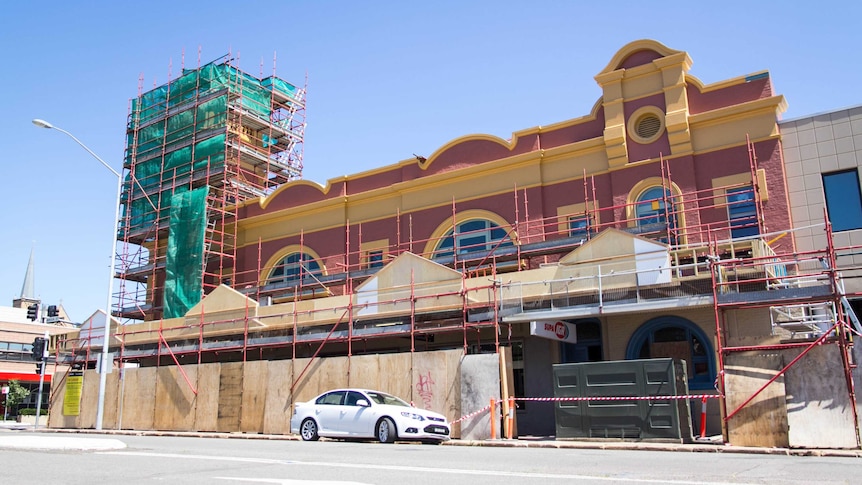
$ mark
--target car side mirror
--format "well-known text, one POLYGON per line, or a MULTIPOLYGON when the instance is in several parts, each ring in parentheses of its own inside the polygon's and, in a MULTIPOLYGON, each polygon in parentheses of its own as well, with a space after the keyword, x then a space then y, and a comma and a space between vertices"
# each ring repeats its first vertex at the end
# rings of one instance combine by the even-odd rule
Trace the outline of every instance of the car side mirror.
POLYGON ((365 399, 360 399, 356 401, 356 405, 362 407, 370 407, 370 406, 369 402, 365 399))

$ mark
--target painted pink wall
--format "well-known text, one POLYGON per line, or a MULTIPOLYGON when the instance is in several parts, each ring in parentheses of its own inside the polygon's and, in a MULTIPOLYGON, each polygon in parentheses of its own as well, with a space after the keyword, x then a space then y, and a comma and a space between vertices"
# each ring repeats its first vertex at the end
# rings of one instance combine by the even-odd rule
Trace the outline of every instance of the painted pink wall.
MULTIPOLYGON (((646 163, 592 177, 585 197, 583 180, 576 180, 518 191, 502 194, 457 203, 454 210, 461 212, 473 209, 487 210, 516 225, 520 236, 532 242, 560 237, 553 221, 558 207, 593 199, 592 182, 602 211, 599 217, 602 223, 618 222, 615 227, 624 228, 627 215, 624 206, 633 187, 646 178, 662 176, 660 163, 646 163), (550 224, 543 227, 542 218, 550 224)), ((358 264, 360 243, 380 239, 389 239, 391 247, 409 251, 412 234, 413 252, 421 252, 434 231, 440 224, 451 224, 453 207, 448 205, 401 215, 400 228, 396 221, 397 213, 395 207, 390 218, 360 224, 351 223, 349 230, 339 228, 304 234, 301 242, 323 257, 331 272, 344 262, 348 238, 351 255, 349 265, 358 264)), ((694 227, 710 223, 727 223, 727 208, 696 208, 712 205, 712 179, 720 177, 750 172, 748 153, 744 146, 730 149, 667 160, 671 180, 684 194, 685 220, 690 243, 706 241, 705 227, 698 233, 694 227), (698 203, 697 197, 705 198, 698 203)), ((779 148, 776 140, 756 144, 759 167, 766 170, 769 200, 762 204, 769 231, 781 231, 791 227, 779 148)), ((300 236, 294 236, 262 243, 260 261, 265 262, 276 252, 287 245, 300 244, 300 236)), ((240 268, 258 268, 257 246, 242 248, 238 256, 240 268)), ((779 248, 789 250, 792 245, 790 238, 780 243, 779 248)))
MULTIPOLYGON (((659 138, 652 143, 644 145, 636 142, 629 136, 628 131, 626 135, 627 141, 628 158, 630 162, 659 158, 660 154, 666 156, 670 154, 670 147, 666 130, 659 138)), ((631 101, 624 102, 624 111, 627 121, 635 111, 645 106, 654 106, 658 108, 663 112, 666 111, 664 93, 655 95, 631 101)))
POLYGON ((697 114, 728 106, 770 97, 773 95, 770 79, 766 77, 716 90, 701 92, 692 84, 687 85, 687 95, 690 113, 697 114))
POLYGON ((455 144, 439 154, 424 169, 419 161, 399 167, 395 165, 366 176, 349 175, 348 180, 338 181, 325 193, 323 188, 318 188, 305 183, 292 183, 277 191, 267 203, 267 209, 260 209, 257 204, 251 203, 240 211, 240 217, 245 218, 325 200, 352 195, 390 186, 400 183, 493 161, 542 149, 548 149, 573 143, 602 137, 604 128, 604 110, 599 108, 595 118, 575 125, 551 129, 542 129, 540 133, 529 134, 518 138, 511 150, 500 142, 485 140, 468 140, 455 144))
POLYGON ((631 54, 621 62, 617 69, 621 68, 626 69, 650 63, 653 61, 662 57, 660 54, 652 50, 641 50, 631 54))
MULTIPOLYGON (((471 139, 456 143, 440 153, 423 168, 421 162, 394 165, 364 176, 352 176, 345 180, 338 180, 327 191, 302 183, 289 185, 275 194, 264 209, 253 203, 240 209, 239 217, 243 218, 294 208, 318 201, 353 195, 425 177, 486 163, 516 155, 602 137, 605 123, 603 110, 600 106, 593 117, 575 125, 545 129, 520 137, 511 148, 494 140, 471 139)), ((421 252, 434 229, 452 220, 452 207, 448 205, 400 215, 400 229, 397 222, 398 208, 392 206, 392 215, 382 220, 362 223, 351 221, 349 230, 344 227, 303 234, 302 243, 322 256, 330 272, 339 272, 346 250, 352 253, 350 264, 359 263, 359 244, 364 241, 388 239, 392 245, 408 251, 411 238, 414 252, 421 252)), ((539 221, 556 217, 557 207, 585 201, 583 180, 578 180, 532 188, 515 192, 518 181, 512 179, 512 192, 458 202, 455 210, 483 209, 494 213, 513 224, 517 223, 520 235, 550 238, 559 237, 552 225, 542 227, 539 221)), ((660 163, 638 164, 639 160, 656 159, 671 152, 665 132, 659 139, 649 145, 640 145, 629 138, 628 145, 630 163, 628 167, 594 177, 595 195, 602 210, 600 218, 603 223, 617 221, 616 227, 622 227, 627 216, 623 206, 633 187, 647 177, 661 177, 660 163)), ((744 146, 727 150, 670 159, 667 163, 673 182, 685 193, 711 190, 712 178, 749 172, 748 153, 744 146)), ((779 145, 776 140, 756 144, 756 152, 761 168, 766 168, 770 199, 763 207, 769 231, 789 229, 790 219, 779 145)), ((693 84, 688 86, 688 99, 693 114, 766 97, 772 94, 769 78, 762 78, 702 94, 693 84)), ((256 269, 278 251, 288 245, 301 243, 298 235, 270 241, 240 249, 238 255, 238 281, 257 281, 256 269)), ((726 208, 686 211, 686 226, 727 220, 726 208)), ((626 102, 623 108, 627 117, 640 107, 650 105, 665 110, 663 93, 626 102)), ((624 60, 619 67, 628 68, 647 63, 659 57, 654 51, 638 51, 624 60)), ((582 168, 572 164, 572 178, 581 177, 582 168)), ((790 237, 778 244, 792 247, 790 237)), ((586 198, 593 199, 593 191, 590 185, 586 198)), ((686 199, 686 204, 695 207, 696 201, 686 199)), ((700 238, 693 234, 688 242, 695 242, 700 238)), ((481 196, 482 187, 476 187, 477 196, 481 196)))

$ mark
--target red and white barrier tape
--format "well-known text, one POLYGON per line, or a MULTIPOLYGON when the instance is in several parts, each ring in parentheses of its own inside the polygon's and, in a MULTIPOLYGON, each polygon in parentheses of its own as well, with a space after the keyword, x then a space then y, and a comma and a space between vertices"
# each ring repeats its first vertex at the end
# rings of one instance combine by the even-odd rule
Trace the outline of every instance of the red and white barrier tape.
POLYGON ((605 401, 620 401, 643 400, 655 401, 674 400, 696 399, 709 398, 719 398, 719 395, 688 395, 668 396, 661 395, 659 396, 603 396, 581 397, 540 398, 521 398, 515 397, 515 401, 605 401))
POLYGON ((490 404, 479 410, 464 416, 456 420, 450 422, 449 424, 452 425, 470 418, 483 413, 486 411, 490 410, 490 404))
MULTIPOLYGON (((567 402, 576 401, 657 401, 675 400, 720 398, 721 396, 717 394, 698 394, 696 395, 677 395, 673 396, 669 395, 653 396, 603 396, 581 397, 544 397, 538 398, 520 397, 514 397, 514 401, 527 401, 550 402, 563 401, 567 402)), ((490 404, 481 409, 450 422, 449 424, 452 425, 471 418, 488 411, 491 407, 490 404)), ((504 400, 498 400, 494 403, 497 405, 501 404, 504 400)))

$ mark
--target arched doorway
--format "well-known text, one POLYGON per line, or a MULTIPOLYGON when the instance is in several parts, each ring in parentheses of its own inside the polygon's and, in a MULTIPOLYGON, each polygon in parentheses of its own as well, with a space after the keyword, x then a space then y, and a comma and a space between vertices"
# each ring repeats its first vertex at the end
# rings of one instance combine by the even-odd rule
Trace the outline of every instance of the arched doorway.
POLYGON ((626 353, 626 359, 642 359, 670 357, 685 360, 687 369, 689 389, 700 390, 713 388, 716 374, 715 356, 710 340, 700 327, 685 318, 670 315, 654 318, 646 322, 636 330, 629 341, 626 353))

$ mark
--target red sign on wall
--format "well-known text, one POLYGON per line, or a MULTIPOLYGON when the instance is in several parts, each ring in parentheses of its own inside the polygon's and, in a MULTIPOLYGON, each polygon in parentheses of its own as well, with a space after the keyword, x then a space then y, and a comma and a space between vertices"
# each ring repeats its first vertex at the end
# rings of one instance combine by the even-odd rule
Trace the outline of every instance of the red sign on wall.
POLYGON ((577 343, 576 332, 576 326, 574 324, 560 320, 542 320, 530 322, 530 334, 536 336, 564 342, 573 343, 577 343))

